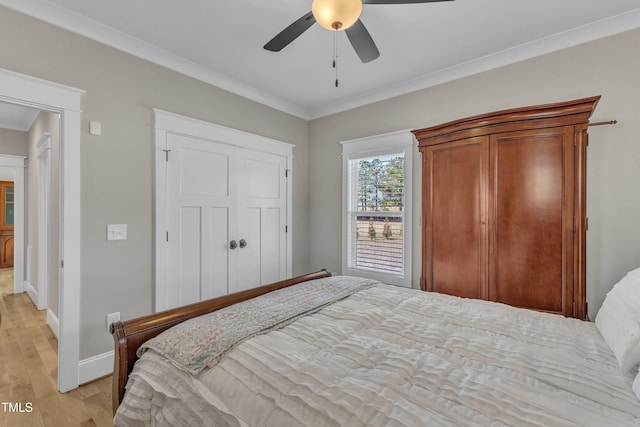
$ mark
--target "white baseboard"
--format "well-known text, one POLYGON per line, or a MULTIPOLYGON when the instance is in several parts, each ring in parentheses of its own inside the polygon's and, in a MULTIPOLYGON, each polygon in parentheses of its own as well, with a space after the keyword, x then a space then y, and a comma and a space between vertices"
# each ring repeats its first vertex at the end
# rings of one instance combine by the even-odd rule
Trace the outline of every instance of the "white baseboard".
POLYGON ((79 383, 80 385, 108 375, 112 373, 114 368, 114 351, 111 351, 85 359, 79 361, 79 383))
POLYGON ((51 309, 46 309, 47 315, 47 323, 50 328, 55 336, 57 338, 58 338, 59 328, 59 321, 57 316, 53 313, 51 309))
POLYGON ((38 300, 37 295, 38 293, 36 289, 31 285, 29 281, 24 281, 24 289, 28 294, 30 298, 37 308, 38 302, 37 303, 38 300))

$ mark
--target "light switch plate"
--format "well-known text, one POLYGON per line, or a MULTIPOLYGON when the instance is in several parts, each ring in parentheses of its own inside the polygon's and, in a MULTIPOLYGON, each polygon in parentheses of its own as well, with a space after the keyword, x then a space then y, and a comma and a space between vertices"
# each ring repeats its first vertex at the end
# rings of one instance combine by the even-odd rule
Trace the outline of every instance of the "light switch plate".
POLYGON ((127 224, 107 224, 107 241, 120 240, 127 240, 127 224))

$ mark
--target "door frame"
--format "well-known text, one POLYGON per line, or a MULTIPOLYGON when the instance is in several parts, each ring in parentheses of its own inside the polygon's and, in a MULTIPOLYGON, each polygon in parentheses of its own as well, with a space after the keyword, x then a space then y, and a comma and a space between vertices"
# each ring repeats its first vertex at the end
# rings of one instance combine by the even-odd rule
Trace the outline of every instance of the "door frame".
MULTIPOLYGON (((155 198, 154 221, 154 248, 154 311, 160 311, 167 307, 166 289, 168 285, 167 281, 168 249, 166 238, 168 227, 167 191, 166 158, 171 154, 166 151, 167 134, 178 134, 260 152, 283 155, 287 159, 286 170, 287 176, 291 176, 293 153, 293 149, 295 145, 254 134, 154 108, 152 109, 154 118, 154 192, 155 198)), ((292 277, 292 231, 290 226, 287 236, 286 277, 292 277)), ((292 213, 292 179, 287 179, 286 213, 287 219, 287 224, 291 225, 292 213)))
POLYGON ((38 207, 37 211, 38 223, 38 262, 37 269, 38 287, 37 306, 39 310, 48 309, 49 267, 49 252, 50 236, 49 231, 50 209, 50 166, 51 134, 46 132, 41 135, 36 144, 36 150, 38 159, 37 180, 37 199, 38 207))
POLYGON ((11 71, 0 69, 0 101, 56 113, 60 114, 60 145, 61 157, 60 204, 61 208, 60 223, 60 248, 59 269, 60 273, 59 296, 58 375, 58 390, 64 392, 77 388, 79 384, 80 328, 80 275, 81 269, 80 235, 81 211, 80 196, 81 99, 85 91, 11 71))

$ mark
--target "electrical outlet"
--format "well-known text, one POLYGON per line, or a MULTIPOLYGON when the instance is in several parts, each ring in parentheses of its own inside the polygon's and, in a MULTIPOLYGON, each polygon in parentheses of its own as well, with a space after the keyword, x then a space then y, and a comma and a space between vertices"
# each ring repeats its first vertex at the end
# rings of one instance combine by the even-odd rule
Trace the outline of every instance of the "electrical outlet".
POLYGON ((110 325, 120 320, 120 312, 114 312, 116 313, 111 313, 106 315, 106 331, 110 333, 110 325))

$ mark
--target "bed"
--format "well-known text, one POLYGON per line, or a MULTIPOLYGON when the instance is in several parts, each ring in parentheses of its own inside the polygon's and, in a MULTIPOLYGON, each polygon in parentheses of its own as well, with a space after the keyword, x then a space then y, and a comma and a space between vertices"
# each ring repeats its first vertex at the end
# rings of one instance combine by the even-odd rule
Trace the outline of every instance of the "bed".
MULTIPOLYGON (((640 338, 635 325, 621 335, 619 322, 629 325, 640 312, 628 314, 634 319, 622 319, 619 297, 597 324, 499 304, 386 285, 367 279, 337 276, 320 271, 236 294, 116 324, 112 328, 116 346, 113 391, 114 426, 171 425, 270 426, 502 426, 640 426, 640 382, 636 376, 640 353, 640 338), (614 337, 608 341, 601 330, 614 337), (243 331, 233 329, 241 323, 243 331)), ((636 304, 624 298, 622 304, 636 304)))

